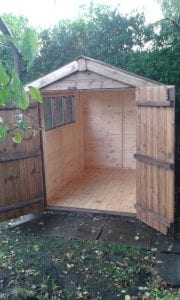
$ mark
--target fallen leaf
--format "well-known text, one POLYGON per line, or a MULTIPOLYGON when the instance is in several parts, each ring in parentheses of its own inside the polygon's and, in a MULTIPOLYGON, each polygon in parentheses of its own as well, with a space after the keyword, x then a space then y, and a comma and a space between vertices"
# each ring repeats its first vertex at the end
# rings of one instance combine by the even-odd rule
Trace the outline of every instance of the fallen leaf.
POLYGON ((151 248, 152 253, 153 252, 155 252, 159 249, 155 248, 151 248))
POLYGON ((41 225, 44 225, 44 222, 40 222, 37 224, 41 225))
POLYGON ((67 264, 69 263, 66 264, 69 269, 74 267, 74 264, 67 264))
POLYGON ((65 256, 70 259, 71 257, 72 259, 72 254, 70 253, 66 253, 65 256))
POLYGON ((173 247, 173 244, 172 244, 168 247, 167 251, 171 251, 173 247))
POLYGON ((38 245, 34 245, 33 247, 35 251, 39 251, 39 246, 38 245))

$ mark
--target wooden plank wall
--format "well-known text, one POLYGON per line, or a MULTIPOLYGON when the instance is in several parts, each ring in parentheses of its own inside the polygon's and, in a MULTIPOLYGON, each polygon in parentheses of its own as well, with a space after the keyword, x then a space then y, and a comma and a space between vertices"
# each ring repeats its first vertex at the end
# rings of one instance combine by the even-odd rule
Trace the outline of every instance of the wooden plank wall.
POLYGON ((134 154, 136 151, 136 127, 135 104, 135 93, 134 89, 124 90, 85 91, 81 91, 80 95, 83 106, 84 143, 85 167, 103 167, 101 168, 112 167, 135 169, 136 165, 135 163, 134 154))
MULTIPOLYGON (((164 167, 151 164, 141 161, 136 161, 137 169, 137 215, 142 221, 161 232, 167 235, 167 228, 174 219, 174 170, 164 168, 164 167)), ((174 163, 174 107, 155 107, 137 106, 137 153, 154 159, 160 161, 171 163, 174 163)), ((151 87, 138 89, 136 92, 136 98, 138 103, 153 102, 161 104, 165 102, 167 98, 167 92, 166 87, 160 87, 152 88, 151 87)))
MULTIPOLYGON (((0 218, 1 220, 15 217, 43 209, 44 205, 43 177, 42 172, 42 163, 40 145, 40 133, 33 138, 32 131, 25 131, 27 132, 20 131, 24 138, 23 142, 20 144, 13 143, 11 137, 8 135, 6 139, 0 142, 0 218)), ((39 129, 38 109, 36 108, 26 110, 24 117, 24 122, 28 124, 29 126, 34 125, 39 129)), ((15 115, 23 112, 16 110, 1 110, 1 116, 9 122, 14 122, 15 115)))
POLYGON ((84 167, 84 154, 83 137, 82 114, 82 107, 80 103, 79 93, 77 92, 75 95, 75 106, 76 122, 69 124, 53 129, 46 131, 43 130, 43 140, 44 156, 44 160, 46 179, 46 194, 47 200, 50 200, 65 183, 78 173, 82 171, 84 167))
POLYGON ((67 77, 63 78, 60 80, 51 84, 42 89, 45 91, 57 90, 55 91, 74 89, 83 90, 83 89, 87 90, 92 89, 115 88, 115 89, 120 88, 127 87, 131 87, 131 86, 122 82, 100 75, 97 74, 89 71, 84 71, 86 72, 78 72, 67 77))

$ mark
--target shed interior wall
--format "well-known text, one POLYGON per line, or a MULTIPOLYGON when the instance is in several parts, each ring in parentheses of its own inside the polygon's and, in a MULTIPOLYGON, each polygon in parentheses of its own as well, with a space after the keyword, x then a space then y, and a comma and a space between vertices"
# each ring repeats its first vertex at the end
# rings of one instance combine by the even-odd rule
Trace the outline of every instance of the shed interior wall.
MULTIPOLYGON (((131 212, 136 212, 133 208, 135 203, 135 170, 136 168, 134 156, 136 145, 136 131, 135 108, 135 92, 133 88, 128 89, 87 91, 81 91, 75 92, 76 106, 75 104, 76 122, 43 132, 43 141, 45 172, 46 188, 47 204, 50 205, 78 207, 77 203, 73 203, 72 199, 82 198, 75 188, 77 197, 73 196, 73 189, 69 185, 74 178, 78 183, 78 177, 82 184, 77 184, 82 192, 82 196, 85 202, 87 202, 85 195, 88 191, 87 184, 91 185, 88 193, 93 193, 92 209, 98 209, 97 202, 101 210, 109 208, 113 211, 117 206, 117 210, 122 210, 121 205, 99 205, 103 199, 96 201, 96 194, 99 194, 98 186, 92 185, 92 177, 87 174, 95 174, 98 182, 102 181, 102 176, 95 170, 100 169, 105 172, 104 180, 111 181, 111 186, 113 194, 113 200, 115 203, 126 195, 127 205, 127 209, 130 213, 130 205, 131 207, 131 212), (127 172, 125 177, 121 172, 123 168, 128 169, 132 169, 132 174, 127 172), (129 185, 128 174, 130 179, 134 186, 128 194, 129 185), (68 194, 71 190, 71 204, 67 205, 68 194), (123 184, 117 184, 118 178, 123 184), (117 172, 112 172, 113 169, 120 170, 117 172), (86 191, 81 187, 86 185, 86 191), (110 171, 112 176, 107 175, 110 171), (132 201, 132 205, 127 202, 132 201), (92 192, 92 187, 94 187, 94 191, 92 192), (113 173, 115 178, 113 180, 113 173)), ((126 200, 123 203, 123 211, 126 211, 126 200)), ((79 205, 82 209, 82 201, 78 201, 79 205)), ((105 197, 109 203, 109 197, 105 197)))
MULTIPOLYGON (((84 168, 84 153, 83 138, 82 115, 82 106, 80 102, 79 94, 76 92, 75 99, 75 106, 76 122, 62 126, 46 131, 43 130, 43 142, 44 162, 46 190, 46 195, 47 199, 51 199, 64 184, 73 177, 80 173, 84 168)), ((42 113, 42 120, 43 118, 43 111, 42 113)))
POLYGON ((98 91, 81 92, 80 97, 83 108, 84 147, 85 167, 106 168, 112 167, 119 168, 126 168, 135 169, 135 160, 133 156, 135 152, 136 144, 136 130, 134 89, 130 89, 126 90, 98 91))

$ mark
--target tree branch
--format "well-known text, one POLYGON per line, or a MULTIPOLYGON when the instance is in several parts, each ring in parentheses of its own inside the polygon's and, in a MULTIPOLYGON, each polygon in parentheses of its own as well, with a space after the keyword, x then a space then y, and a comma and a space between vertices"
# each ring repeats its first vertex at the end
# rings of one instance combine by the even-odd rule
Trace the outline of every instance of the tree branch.
MULTIPOLYGON (((22 58, 20 53, 18 49, 13 43, 8 41, 7 43, 11 49, 12 51, 14 62, 14 68, 18 75, 21 76, 22 70, 22 58)), ((3 34, 8 36, 12 37, 12 35, 7 26, 4 22, 2 18, 0 16, 0 29, 3 34)))
POLYGON ((168 17, 166 17, 154 23, 155 25, 160 23, 164 21, 165 20, 166 20, 170 21, 177 30, 180 31, 180 24, 175 21, 172 19, 168 17))
POLYGON ((164 18, 168 20, 176 27, 176 29, 180 31, 180 24, 179 24, 175 21, 172 19, 168 17, 164 18))

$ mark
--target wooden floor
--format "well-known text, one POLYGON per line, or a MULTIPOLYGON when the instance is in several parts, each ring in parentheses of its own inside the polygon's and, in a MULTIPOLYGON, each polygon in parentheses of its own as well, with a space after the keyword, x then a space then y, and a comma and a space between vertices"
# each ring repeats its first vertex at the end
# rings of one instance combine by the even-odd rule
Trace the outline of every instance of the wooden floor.
POLYGON ((136 193, 136 185, 135 172, 134 170, 118 169, 86 169, 82 175, 74 178, 65 185, 56 195, 52 200, 48 202, 48 206, 58 206, 71 208, 92 209, 111 212, 124 213, 134 213, 136 212, 134 207, 135 203, 136 193))

